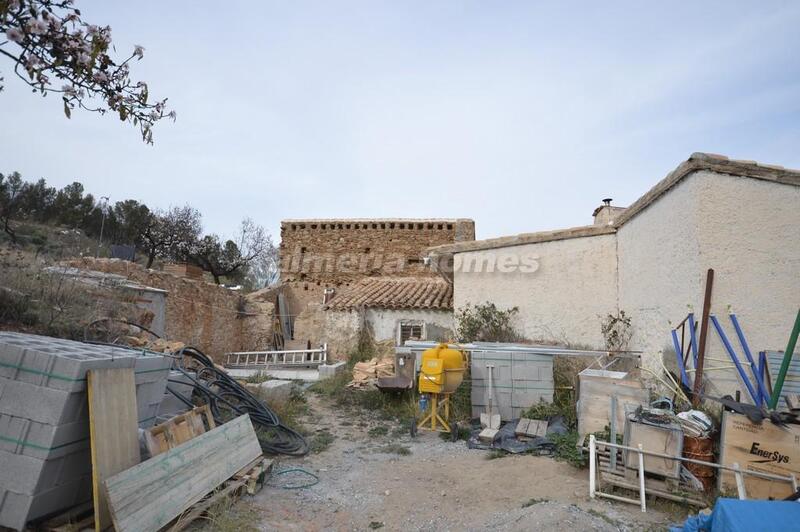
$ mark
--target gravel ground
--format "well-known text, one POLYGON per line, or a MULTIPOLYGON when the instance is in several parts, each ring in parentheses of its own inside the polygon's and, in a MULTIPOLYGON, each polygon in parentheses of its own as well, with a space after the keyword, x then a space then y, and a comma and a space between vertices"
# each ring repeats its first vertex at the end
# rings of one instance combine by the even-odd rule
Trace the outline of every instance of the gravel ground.
MULTIPOLYGON (((262 530, 462 530, 598 530, 602 531, 663 530, 674 518, 654 507, 643 515, 636 506, 604 500, 591 500, 588 496, 588 473, 547 457, 511 456, 490 460, 486 451, 468 449, 464 442, 452 443, 442 441, 437 434, 421 431, 417 438, 411 439, 406 430, 365 411, 346 411, 313 394, 308 394, 311 411, 303 423, 313 431, 327 431, 336 438, 327 449, 300 459, 282 459, 275 468, 299 467, 318 475, 319 483, 309 488, 293 490, 267 486, 255 497, 241 503, 257 514, 257 527, 262 530)), ((293 475, 277 475, 271 482, 306 481, 293 475)))

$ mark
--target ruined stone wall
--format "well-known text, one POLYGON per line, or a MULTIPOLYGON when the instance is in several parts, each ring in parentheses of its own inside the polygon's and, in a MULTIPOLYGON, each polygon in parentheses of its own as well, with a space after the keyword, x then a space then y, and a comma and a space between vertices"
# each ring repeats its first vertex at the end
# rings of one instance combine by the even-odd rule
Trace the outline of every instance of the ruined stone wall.
POLYGON ((223 362, 225 353, 233 351, 262 350, 270 348, 272 340, 272 318, 275 306, 269 301, 248 300, 239 293, 207 282, 179 277, 169 273, 146 269, 140 265, 116 259, 102 259, 84 258, 69 261, 67 266, 122 275, 137 283, 167 291, 165 319, 166 336, 168 340, 181 342, 196 347, 219 362, 223 362))
POLYGON ((466 219, 389 219, 359 220, 344 219, 340 220, 290 220, 281 222, 280 260, 282 281, 310 281, 333 285, 346 284, 366 276, 381 275, 406 276, 427 276, 434 275, 422 262, 426 249, 433 246, 462 241, 475 240, 474 221, 466 219))

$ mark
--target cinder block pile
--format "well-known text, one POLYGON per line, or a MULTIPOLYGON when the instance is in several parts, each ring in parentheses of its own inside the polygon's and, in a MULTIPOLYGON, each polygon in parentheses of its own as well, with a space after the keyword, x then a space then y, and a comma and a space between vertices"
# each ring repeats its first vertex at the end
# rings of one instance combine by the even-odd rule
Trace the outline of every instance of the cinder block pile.
POLYGON ((141 426, 152 426, 164 391, 171 358, 119 348, 25 334, 0 332, 0 525, 20 530, 29 521, 58 511, 91 499, 91 469, 86 381, 87 370, 105 368, 135 368, 139 419, 141 426))
POLYGON ((168 387, 183 397, 185 401, 183 401, 169 391, 165 391, 164 395, 158 410, 158 416, 156 424, 189 410, 185 400, 191 402, 194 386, 192 380, 183 373, 179 371, 170 371, 168 377, 168 387))

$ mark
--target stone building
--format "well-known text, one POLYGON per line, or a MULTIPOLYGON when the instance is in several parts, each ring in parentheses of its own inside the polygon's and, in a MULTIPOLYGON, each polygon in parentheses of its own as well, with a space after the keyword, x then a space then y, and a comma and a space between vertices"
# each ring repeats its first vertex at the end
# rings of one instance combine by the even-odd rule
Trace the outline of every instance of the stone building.
MULTIPOLYGON (((181 342, 199 349, 221 364, 227 352, 267 349, 272 344, 274 303, 244 297, 239 293, 218 285, 168 272, 152 270, 131 262, 117 259, 82 258, 68 261, 65 266, 85 271, 102 272, 130 280, 131 286, 142 285, 148 288, 148 301, 153 298, 154 289, 158 289, 164 300, 159 303, 160 311, 155 313, 160 322, 157 327, 168 340, 181 342)), ((141 302, 142 297, 137 296, 136 300, 141 302)))
POLYGON ((332 358, 344 358, 357 331, 368 325, 377 340, 395 339, 399 341, 405 337, 443 338, 452 327, 452 289, 423 263, 426 250, 432 246, 474 240, 474 221, 465 219, 307 219, 283 221, 281 225, 280 259, 281 283, 279 296, 286 314, 281 319, 293 333, 285 345, 297 348, 328 343, 332 358))
MULTIPOLYGON (((453 283, 455 308, 490 301, 501 307, 518 307, 521 331, 532 340, 603 348, 600 318, 624 310, 631 320, 629 349, 643 351, 642 363, 649 371, 662 372, 660 359, 675 360, 670 340, 670 329, 685 318, 690 309, 700 316, 707 268, 716 270, 711 305, 735 343, 736 336, 727 317, 730 308, 736 313, 752 350, 784 350, 800 300, 800 171, 696 152, 625 210, 605 202, 595 210, 594 225, 439 246, 430 250, 429 261, 453 283)), ((734 370, 726 369, 707 373, 721 393, 744 388, 734 370)), ((728 357, 714 330, 710 331, 707 355, 722 361, 728 357)))

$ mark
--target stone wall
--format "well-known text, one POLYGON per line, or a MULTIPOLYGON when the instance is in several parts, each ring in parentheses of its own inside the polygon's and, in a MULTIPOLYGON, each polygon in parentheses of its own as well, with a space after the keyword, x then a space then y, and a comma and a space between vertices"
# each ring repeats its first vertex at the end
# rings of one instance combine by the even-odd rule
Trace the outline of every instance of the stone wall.
POLYGON ((348 283, 366 276, 379 275, 408 276, 428 276, 433 274, 422 262, 426 249, 433 246, 463 241, 474 240, 474 221, 465 219, 386 219, 364 220, 343 219, 339 220, 290 220, 281 222, 280 260, 282 281, 312 281, 335 285, 348 283))
POLYGON ((84 258, 69 261, 67 265, 78 268, 122 275, 140 284, 167 291, 165 319, 166 338, 172 341, 179 341, 196 347, 219 362, 223 362, 225 352, 268 349, 272 342, 272 318, 275 306, 272 302, 245 298, 239 293, 211 283, 179 277, 168 273, 146 269, 140 265, 116 259, 102 259, 84 258))

